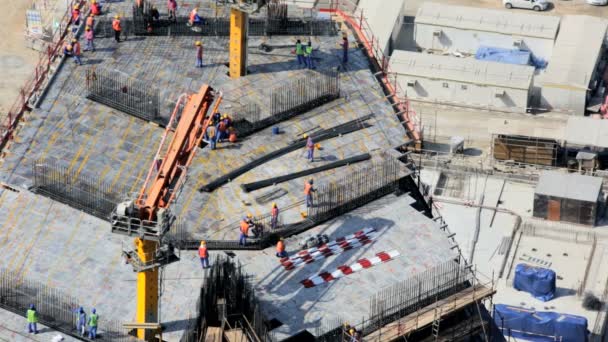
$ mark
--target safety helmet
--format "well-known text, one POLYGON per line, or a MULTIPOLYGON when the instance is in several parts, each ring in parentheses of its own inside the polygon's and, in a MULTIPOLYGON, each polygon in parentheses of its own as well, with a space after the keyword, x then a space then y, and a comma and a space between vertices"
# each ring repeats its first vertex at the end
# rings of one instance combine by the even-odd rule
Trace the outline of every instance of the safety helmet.
POLYGON ((202 240, 200 244, 202 245, 206 245, 206 241, 202 240))
POLYGON ((90 26, 86 26, 85 29, 85 31, 90 31, 91 30, 90 26))
POLYGON ((343 324, 346 328, 346 326, 350 326, 348 322, 344 322, 343 324))
POLYGON ((250 213, 247 213, 247 218, 251 218, 254 216, 250 213))
POLYGON ((91 0, 91 3, 94 4, 96 3, 96 0, 91 0))
POLYGON ((355 329, 353 328, 352 327, 349 331, 349 332, 352 336, 355 332, 355 329))
POLYGON ((118 19, 121 17, 119 15, 115 15, 114 18, 114 19, 118 19))
POLYGON ((69 51, 73 50, 72 49, 72 47, 73 46, 69 45, 65 48, 69 51))
POLYGON ((304 134, 303 137, 304 138, 308 138, 308 134, 304 134))
POLYGON ((96 313, 96 309, 94 308, 90 311, 94 314, 96 313))
POLYGON ((89 17, 95 17, 95 16, 92 12, 91 14, 90 12, 89 17))
POLYGON ((280 241, 284 241, 284 238, 282 237, 279 238, 280 241))
POLYGON ((276 202, 273 202, 272 205, 272 207, 277 207, 277 206, 276 202))
POLYGON ((75 9, 79 9, 79 5, 77 4, 72 7, 75 9))
POLYGON ((195 44, 197 46, 201 46, 202 44, 202 42, 200 41, 196 41, 195 44))
POLYGON ((78 40, 74 38, 70 41, 73 43, 76 43, 77 41, 78 40))
POLYGON ((35 309, 35 305, 34 304, 30 304, 29 308, 33 310, 35 309))

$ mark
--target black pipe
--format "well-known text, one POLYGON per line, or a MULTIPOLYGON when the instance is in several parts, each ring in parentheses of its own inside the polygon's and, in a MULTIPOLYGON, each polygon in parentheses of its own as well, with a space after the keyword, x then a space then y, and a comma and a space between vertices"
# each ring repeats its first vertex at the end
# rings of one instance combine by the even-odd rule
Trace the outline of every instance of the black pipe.
POLYGON ((246 192, 257 190, 269 186, 287 181, 309 175, 328 170, 367 160, 368 160, 372 157, 369 153, 363 154, 348 158, 337 161, 321 166, 285 175, 250 183, 242 184, 241 188, 246 192))
MULTIPOLYGON (((227 183, 233 179, 266 162, 299 149, 305 147, 307 140, 302 138, 295 141, 287 146, 269 153, 258 158, 222 176, 217 178, 199 189, 200 192, 210 192, 227 183)), ((370 127, 370 125, 363 122, 373 116, 372 114, 359 119, 354 120, 349 122, 311 135, 311 136, 315 142, 323 141, 329 139, 365 128, 370 127)))

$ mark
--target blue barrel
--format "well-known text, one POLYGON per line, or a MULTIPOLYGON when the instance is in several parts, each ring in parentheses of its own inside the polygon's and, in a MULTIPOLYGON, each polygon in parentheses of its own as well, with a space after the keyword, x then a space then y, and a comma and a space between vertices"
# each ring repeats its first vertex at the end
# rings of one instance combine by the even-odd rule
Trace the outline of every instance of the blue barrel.
POLYGON ((272 126, 272 134, 274 135, 278 135, 279 133, 279 128, 278 126, 274 126, 273 128, 272 126))

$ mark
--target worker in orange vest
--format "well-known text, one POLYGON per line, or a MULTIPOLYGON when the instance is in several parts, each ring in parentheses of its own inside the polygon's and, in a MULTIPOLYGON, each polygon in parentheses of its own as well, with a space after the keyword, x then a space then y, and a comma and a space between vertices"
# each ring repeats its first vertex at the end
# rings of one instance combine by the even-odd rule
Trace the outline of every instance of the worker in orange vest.
POLYGON ((249 230, 251 226, 250 220, 246 217, 243 217, 243 218, 240 223, 240 232, 239 245, 246 245, 246 238, 247 240, 249 230))
POLYGON ((81 58, 80 59, 81 52, 81 48, 80 44, 77 39, 72 39, 72 49, 73 59, 76 64, 81 65, 82 65, 81 58))
POLYGON ((72 12, 72 24, 76 26, 80 25, 80 9, 78 4, 76 5, 74 5, 72 12))
POLYGON ((313 188, 313 183, 314 183, 313 179, 310 179, 305 185, 304 192, 305 196, 306 204, 307 207, 311 207, 313 206, 313 202, 312 193, 316 191, 317 190, 313 188))
POLYGON ((285 238, 281 237, 278 242, 276 248, 277 253, 276 254, 277 257, 284 258, 288 256, 287 252, 285 250, 285 246, 284 239, 285 238))
POLYGON ((97 4, 97 0, 92 0, 91 3, 90 10, 91 8, 91 14, 97 16, 101 14, 101 6, 98 2, 97 4))
POLYGON ((116 42, 120 42, 120 36, 122 29, 119 15, 115 15, 112 23, 112 27, 114 31, 115 35, 115 40, 116 42))
POLYGON ((93 13, 91 13, 87 18, 85 23, 87 27, 94 28, 94 24, 95 22, 93 13))
POLYGON ((209 267, 209 263, 208 258, 209 257, 207 248, 206 243, 206 241, 202 240, 204 241, 201 241, 198 252, 199 252, 199 256, 201 261, 202 267, 204 269, 209 267))
POLYGON ((189 18, 189 22, 190 26, 199 25, 197 24, 202 24, 202 19, 199 15, 198 12, 198 8, 194 8, 191 12, 189 18))
POLYGON ((279 209, 276 203, 272 203, 271 216, 271 229, 276 229, 278 221, 279 209))

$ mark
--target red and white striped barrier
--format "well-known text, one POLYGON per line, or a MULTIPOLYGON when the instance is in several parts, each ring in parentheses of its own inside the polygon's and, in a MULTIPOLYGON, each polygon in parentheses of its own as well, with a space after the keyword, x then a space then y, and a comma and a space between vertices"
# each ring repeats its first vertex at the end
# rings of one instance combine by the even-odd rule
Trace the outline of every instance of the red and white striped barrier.
POLYGON ((332 255, 337 255, 345 251, 371 243, 376 237, 377 233, 374 228, 367 228, 352 234, 327 243, 319 247, 310 248, 306 250, 303 250, 288 258, 279 259, 282 265, 288 271, 293 269, 325 258, 332 255))
POLYGON ((315 276, 313 276, 301 281, 302 285, 306 288, 309 288, 323 284, 340 278, 358 271, 392 260, 400 255, 399 251, 394 250, 389 252, 383 252, 377 253, 375 257, 371 258, 366 258, 358 260, 358 261, 350 266, 343 265, 338 267, 337 269, 331 273, 327 272, 323 272, 315 276))

